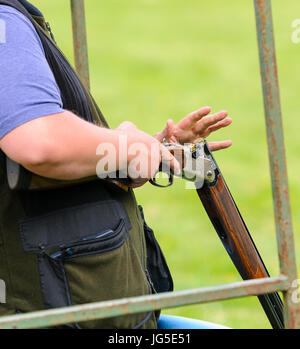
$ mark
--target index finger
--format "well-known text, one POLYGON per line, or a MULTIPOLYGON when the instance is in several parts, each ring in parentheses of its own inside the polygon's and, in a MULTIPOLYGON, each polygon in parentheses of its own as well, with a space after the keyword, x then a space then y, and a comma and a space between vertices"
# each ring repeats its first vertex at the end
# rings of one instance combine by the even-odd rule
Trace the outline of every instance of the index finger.
POLYGON ((174 174, 178 175, 181 173, 181 169, 180 165, 178 161, 171 153, 162 143, 160 148, 161 154, 161 159, 162 163, 169 165, 170 169, 172 169, 174 174))

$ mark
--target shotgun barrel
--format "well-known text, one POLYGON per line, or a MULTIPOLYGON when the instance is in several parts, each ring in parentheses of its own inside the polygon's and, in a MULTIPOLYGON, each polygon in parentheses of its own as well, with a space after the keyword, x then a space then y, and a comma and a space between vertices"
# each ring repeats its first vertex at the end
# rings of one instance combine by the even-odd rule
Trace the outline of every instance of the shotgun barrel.
MULTIPOLYGON (((215 163, 215 176, 216 180, 212 183, 205 181, 201 188, 196 189, 199 197, 222 243, 240 275, 245 280, 269 277, 269 274, 258 251, 243 219, 228 188, 219 168, 216 163, 206 143, 205 148, 206 153, 215 163)), ((260 302, 271 324, 274 329, 280 329, 284 328, 283 313, 283 307, 281 299, 278 293, 272 293, 258 296, 260 302)))

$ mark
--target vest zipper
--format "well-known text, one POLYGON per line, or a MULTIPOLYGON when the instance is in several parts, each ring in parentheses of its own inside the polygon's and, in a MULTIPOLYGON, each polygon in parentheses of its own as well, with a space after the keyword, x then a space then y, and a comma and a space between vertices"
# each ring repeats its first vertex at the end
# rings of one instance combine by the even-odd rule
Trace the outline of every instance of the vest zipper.
POLYGON ((52 32, 51 27, 49 22, 45 22, 45 25, 53 41, 56 43, 54 36, 52 32))
POLYGON ((158 293, 157 292, 152 281, 149 271, 146 267, 145 270, 146 277, 148 281, 148 282, 150 285, 154 294, 158 293))
POLYGON ((152 290, 156 292, 153 293, 157 293, 155 290, 153 283, 151 279, 150 274, 145 264, 144 266, 141 260, 135 244, 132 237, 131 236, 129 232, 129 238, 134 249, 136 253, 139 264, 140 267, 145 279, 145 280, 147 284, 148 290, 152 295, 152 290))

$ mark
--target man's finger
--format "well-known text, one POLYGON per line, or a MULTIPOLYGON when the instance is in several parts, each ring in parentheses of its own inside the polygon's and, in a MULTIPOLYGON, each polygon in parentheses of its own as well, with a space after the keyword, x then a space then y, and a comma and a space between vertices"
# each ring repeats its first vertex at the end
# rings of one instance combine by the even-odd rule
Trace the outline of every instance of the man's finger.
POLYGON ((172 155, 166 147, 161 144, 160 151, 161 149, 161 159, 162 163, 163 163, 170 166, 170 169, 177 175, 178 175, 182 172, 181 171, 180 165, 176 158, 172 155))
POLYGON ((230 118, 226 118, 209 127, 208 130, 209 134, 216 131, 220 129, 228 126, 232 123, 232 119, 230 118))
POLYGON ((170 141, 170 139, 172 136, 173 130, 175 126, 174 122, 172 119, 168 119, 167 122, 166 127, 161 131, 155 134, 154 137, 155 138, 160 142, 162 142, 164 138, 168 140, 166 141, 170 141))
POLYGON ((208 143, 210 151, 215 151, 228 148, 229 147, 232 145, 232 141, 231 140, 227 140, 225 141, 214 142, 210 142, 208 143))
POLYGON ((177 125, 179 128, 183 129, 187 129, 193 126, 196 122, 200 120, 211 112, 211 108, 207 106, 193 112, 189 114, 180 121, 179 122, 177 125))
POLYGON ((221 111, 214 114, 210 115, 209 115, 203 118, 199 121, 197 123, 194 127, 193 130, 194 133, 199 134, 200 134, 205 131, 210 127, 216 124, 227 117, 228 113, 227 111, 221 111))

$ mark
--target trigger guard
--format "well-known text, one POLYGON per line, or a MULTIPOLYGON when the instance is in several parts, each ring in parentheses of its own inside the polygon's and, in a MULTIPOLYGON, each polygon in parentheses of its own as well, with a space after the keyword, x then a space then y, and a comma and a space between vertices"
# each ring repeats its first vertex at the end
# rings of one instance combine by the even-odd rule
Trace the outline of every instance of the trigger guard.
MULTIPOLYGON (((154 177, 148 181, 153 185, 159 187, 164 188, 168 187, 172 185, 174 181, 174 177, 172 173, 170 173, 169 176, 169 181, 167 185, 161 185, 156 182, 156 178, 154 177)), ((161 172, 162 171, 158 171, 157 173, 161 172)))

